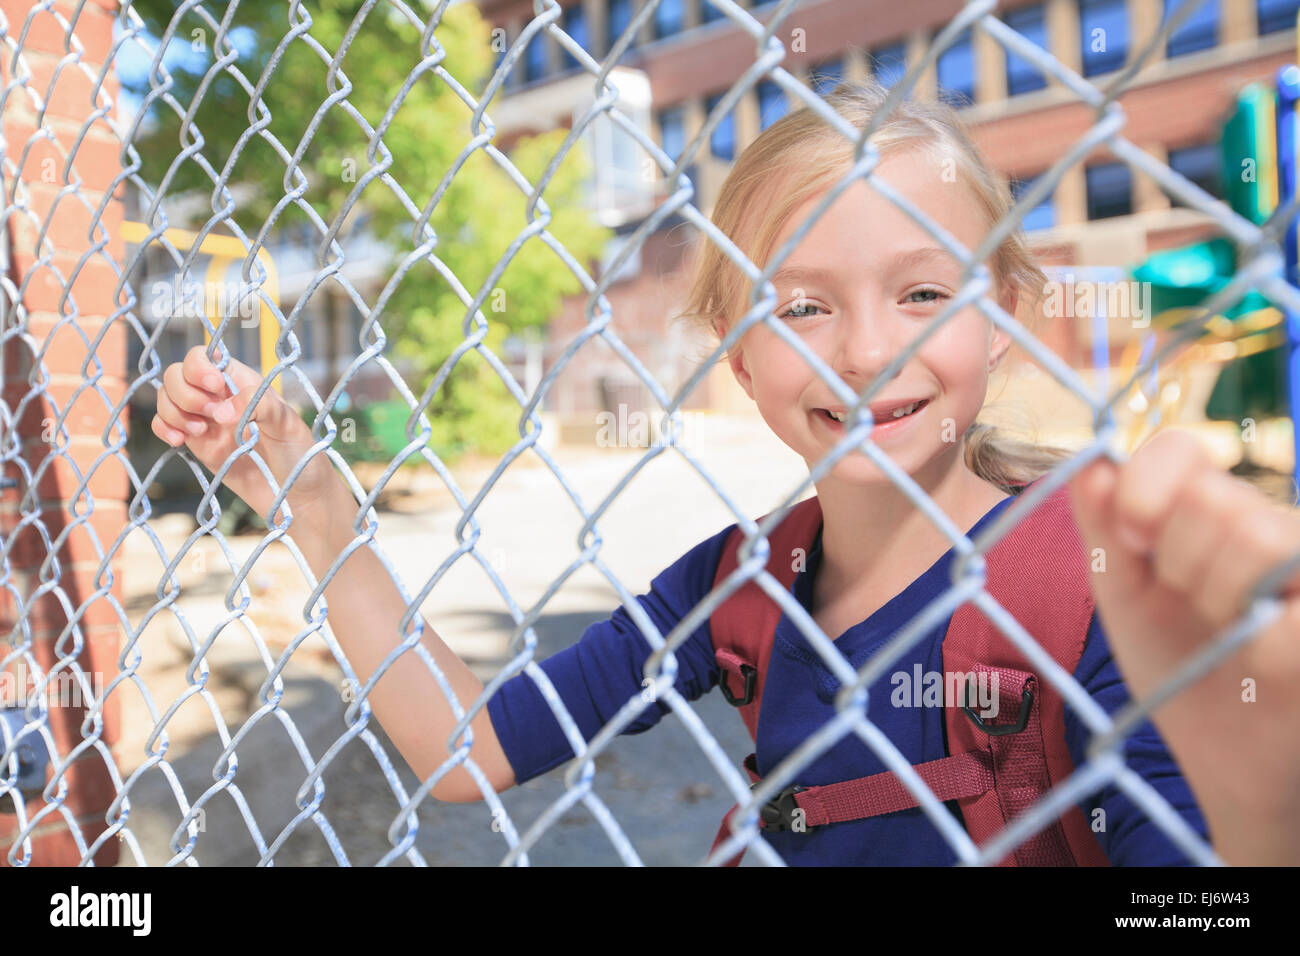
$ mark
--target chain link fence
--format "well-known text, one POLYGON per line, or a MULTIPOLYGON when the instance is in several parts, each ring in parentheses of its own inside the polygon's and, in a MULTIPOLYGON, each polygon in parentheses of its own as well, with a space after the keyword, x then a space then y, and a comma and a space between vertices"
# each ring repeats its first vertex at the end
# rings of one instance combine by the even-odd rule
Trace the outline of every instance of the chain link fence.
MULTIPOLYGON (((859 397, 769 312, 776 302, 769 280, 800 234, 760 270, 699 211, 686 171, 740 95, 765 78, 858 145, 854 167, 813 214, 879 162, 877 150, 783 66, 782 29, 799 5, 775 4, 764 23, 727 0, 715 6, 753 39, 754 61, 675 161, 619 109, 608 75, 658 4, 645 3, 607 57, 599 62, 560 28, 561 6, 538 0, 534 17, 505 53, 485 89, 473 93, 446 70, 438 26, 448 7, 368 0, 334 49, 318 42, 310 3, 277 3, 283 33, 260 75, 245 75, 230 24, 240 5, 184 0, 163 36, 151 36, 132 2, 113 10, 82 0, 72 8, 47 0, 0 14, 4 109, 27 120, 4 125, 0 222, 13 241, 30 240, 30 256, 5 260, 0 283, 6 375, 0 421, 13 520, 6 524, 1 585, 12 605, 4 668, 25 667, 36 685, 35 703, 4 709, 0 806, 15 817, 7 863, 26 865, 40 836, 58 823, 72 835, 77 863, 95 860, 116 843, 126 863, 196 865, 204 827, 205 811, 221 794, 233 800, 264 864, 302 827, 319 829, 339 862, 347 862, 334 821, 323 810, 326 771, 352 740, 368 749, 397 806, 381 862, 420 862, 417 812, 437 780, 458 765, 475 773, 507 863, 527 863, 529 850, 579 801, 594 816, 623 863, 640 863, 636 844, 602 798, 597 760, 646 706, 639 693, 589 742, 538 667, 536 623, 565 577, 587 563, 609 580, 653 649, 644 671, 741 808, 735 833, 706 860, 716 866, 747 846, 763 864, 782 863, 757 826, 761 807, 799 777, 799 770, 846 735, 855 735, 891 769, 965 864, 991 864, 1105 783, 1118 787, 1194 862, 1215 863, 1216 855, 1155 790, 1125 766, 1121 750, 1127 732, 1270 621, 1280 575, 1265 583, 1251 612, 1148 696, 1112 718, 1059 666, 1041 670, 1092 734, 1088 761, 985 846, 976 846, 892 743, 866 718, 865 689, 962 601, 973 600, 1031 660, 1051 664, 1033 637, 983 590, 980 557, 1031 508, 1099 455, 1112 455, 1110 409, 1144 373, 1198 336, 1205 321, 1256 289, 1280 308, 1300 312, 1300 293, 1283 279, 1282 236, 1296 209, 1289 203, 1261 227, 1247 221, 1125 139, 1120 94, 1195 4, 1186 2, 1125 68, 1099 89, 997 19, 993 0, 968 3, 894 87, 884 112, 891 110, 964 29, 975 27, 1058 82, 1095 112, 1095 121, 973 251, 962 248, 883 184, 878 187, 965 265, 966 284, 935 322, 859 397), (972 541, 869 438, 869 418, 847 428, 840 446, 785 498, 796 503, 844 455, 859 448, 948 536, 958 556, 951 589, 857 670, 764 568, 771 520, 758 525, 679 444, 675 423, 710 362, 670 394, 620 340, 606 294, 609 278, 594 279, 551 233, 553 212, 542 197, 560 160, 597 116, 606 116, 637 141, 674 189, 622 247, 626 257, 671 215, 729 254, 754 287, 751 308, 714 353, 715 358, 760 321, 787 342, 849 408, 862 407, 950 316, 972 304, 1092 410, 1094 440, 972 541), (160 387, 163 364, 155 350, 168 321, 149 321, 132 278, 152 254, 187 279, 198 270, 208 236, 233 241, 244 294, 219 306, 216 322, 198 310, 220 367, 250 303, 261 314, 268 375, 311 396, 318 439, 332 443, 339 430, 338 398, 363 367, 386 377, 411 411, 406 456, 419 455, 450 490, 461 516, 440 571, 413 593, 379 546, 374 498, 333 448, 328 450, 369 518, 356 544, 380 554, 410 611, 457 561, 478 562, 511 616, 509 658, 478 699, 453 702, 460 721, 445 765, 413 791, 405 786, 376 731, 367 696, 378 676, 362 683, 326 625, 320 582, 294 547, 296 567, 313 591, 293 639, 274 648, 249 620, 254 562, 276 540, 289 544, 284 512, 243 562, 217 527, 216 483, 185 450, 169 450, 154 462, 129 458, 123 419, 132 396, 160 387), (1236 278, 1109 396, 1097 396, 1078 373, 987 297, 991 278, 980 264, 1071 168, 1100 145, 1218 224, 1244 253, 1236 278), (543 398, 574 355, 599 337, 666 412, 662 438, 644 457, 680 452, 750 536, 737 571, 668 633, 661 633, 601 558, 600 519, 641 466, 634 467, 606 500, 581 500, 541 439, 543 398), (842 685, 838 717, 799 747, 754 790, 674 683, 677 650, 722 600, 752 578, 782 606, 842 685), (432 216, 440 196, 409 195, 394 175, 386 130, 412 88, 445 83, 469 110, 469 136, 450 171, 478 152, 508 175, 528 204, 528 224, 477 291, 443 268, 432 216), (477 508, 514 459, 535 454, 585 523, 576 562, 533 607, 521 608, 481 547, 477 508), (505 679, 521 671, 536 680, 577 754, 564 773, 564 793, 534 820, 513 820, 474 762, 468 723, 505 679), (528 395, 485 343, 489 322, 482 310, 501 272, 526 243, 545 244, 581 284, 589 320, 528 395), (600 91, 543 175, 531 182, 496 145, 488 102, 544 32, 572 56, 600 91), (361 311, 365 348, 328 394, 320 396, 300 368, 299 310, 282 311, 265 242, 287 209, 307 217, 317 257, 305 294, 328 282, 361 311), (215 54, 195 96, 228 83, 250 98, 234 153, 256 141, 283 164, 283 186, 257 232, 241 227, 236 211, 248 201, 229 169, 207 158, 194 102, 178 101, 163 51, 174 39, 188 40, 182 21, 205 28, 215 54), (428 412, 453 365, 472 352, 496 371, 518 405, 518 442, 476 489, 461 489, 428 444, 428 412), (463 343, 418 394, 387 357, 381 312, 389 292, 420 262, 436 268, 464 304, 463 343), (146 102, 180 121, 176 160, 199 167, 211 188, 195 229, 184 235, 164 212, 172 173, 146 181, 136 145, 146 131, 144 107, 126 117, 114 94, 113 62, 125 49, 149 62, 146 102), (286 697, 286 669, 310 639, 320 640, 356 693, 343 710, 346 728, 323 753, 305 745, 286 697), (406 212, 413 248, 395 263, 377 300, 349 279, 342 226, 373 192, 386 191, 406 212), (382 116, 364 115, 351 101, 369 78, 344 71, 344 54, 369 17, 383 17, 406 37, 419 58, 382 116), (276 787, 295 792, 297 815, 277 834, 264 833, 242 797, 238 757, 247 738, 268 723, 289 738, 302 768, 277 767, 276 787), (325 219, 303 197, 309 185, 299 164, 325 114, 351 122, 368 145, 366 170, 325 219), (283 50, 305 44, 327 72, 318 110, 297 141, 279 139, 260 100, 270 84, 296 82, 278 71, 283 50), (250 715, 236 723, 210 687, 210 654, 222 628, 240 623, 262 663, 250 715), (178 576, 206 541, 217 543, 208 553, 234 575, 221 624, 208 634, 183 622, 178 576), (201 493, 197 529, 172 553, 151 526, 150 488, 162 467, 179 459, 201 493), (183 780, 169 765, 169 720, 190 700, 206 706, 222 745, 207 784, 183 780), (173 694, 148 686, 140 634, 153 617, 175 614, 188 634, 186 684, 173 694), (167 568, 151 605, 136 615, 123 605, 113 570, 127 536, 145 535, 167 568), (168 860, 148 859, 132 828, 145 776, 162 780, 179 816, 168 860), (130 480, 117 526, 93 519, 106 497, 95 478, 114 465, 130 480), (78 534, 90 541, 94 571, 69 590, 59 556, 78 534), (43 482, 59 467, 67 469, 65 527, 51 526, 43 482), (132 688, 146 704, 148 727, 124 727, 113 703, 132 688), (140 226, 127 247, 113 204, 127 191, 138 197, 140 226), (48 454, 31 456, 32 410, 49 402, 48 454), (46 693, 62 681, 83 702, 70 726, 46 693), (32 629, 36 607, 54 601, 64 622, 40 638, 32 629), (85 360, 53 371, 59 347, 77 337, 85 360), (144 740, 123 774, 118 736, 144 740), (109 294, 81 292, 95 269, 110 275, 109 294), (90 634, 85 609, 94 599, 112 609, 90 634), (33 295, 54 319, 35 337, 33 295), (77 797, 92 774, 98 769, 99 804, 77 797), (25 571, 15 561, 21 539, 38 552, 25 571), (95 633, 118 635, 111 651, 94 656, 95 633), (121 338, 139 346, 140 362, 127 370, 121 338), (85 94, 70 107, 59 103, 68 85, 85 94), (91 430, 71 407, 97 409, 91 430), (37 156, 53 160, 54 177, 42 176, 37 156), (93 313, 104 316, 93 337, 84 332, 93 313), (115 368, 97 358, 112 345, 115 368)), ((419 642, 419 627, 386 659, 418 654, 448 695, 451 685, 419 642)), ((254 437, 239 448, 279 490, 254 451, 254 437)))

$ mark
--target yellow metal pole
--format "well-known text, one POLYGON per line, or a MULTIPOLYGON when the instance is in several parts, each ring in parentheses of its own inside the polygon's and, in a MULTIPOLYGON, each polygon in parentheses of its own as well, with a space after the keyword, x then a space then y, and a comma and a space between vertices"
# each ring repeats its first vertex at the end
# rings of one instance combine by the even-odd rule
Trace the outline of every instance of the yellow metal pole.
MULTIPOLYGON (((246 260, 248 251, 241 241, 233 237, 209 234, 198 244, 198 252, 212 256, 205 277, 204 288, 205 310, 208 298, 208 290, 214 282, 219 281, 229 265, 246 260)), ((274 345, 278 335, 271 322, 262 320, 262 304, 259 299, 259 366, 264 377, 268 376, 273 365, 274 345)), ((259 248, 257 258, 265 270, 267 277, 263 287, 266 295, 273 302, 279 303, 278 274, 273 258, 265 248, 259 248)), ((188 230, 169 228, 161 235, 179 251, 188 251, 194 247, 199 234, 188 230)), ((152 231, 144 222, 128 221, 122 224, 121 235, 125 242, 135 244, 143 243, 152 231)), ((278 375, 271 386, 282 395, 282 382, 278 375)), ((208 314, 213 327, 219 324, 220 316, 208 314)), ((204 328, 205 345, 210 344, 211 334, 204 328)))

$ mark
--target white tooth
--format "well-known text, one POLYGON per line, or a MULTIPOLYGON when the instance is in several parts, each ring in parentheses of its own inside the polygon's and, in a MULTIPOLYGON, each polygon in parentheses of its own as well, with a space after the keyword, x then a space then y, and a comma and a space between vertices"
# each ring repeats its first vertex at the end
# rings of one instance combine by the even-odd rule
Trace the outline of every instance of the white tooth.
POLYGON ((846 413, 830 412, 831 416, 836 420, 840 422, 846 421, 846 413))

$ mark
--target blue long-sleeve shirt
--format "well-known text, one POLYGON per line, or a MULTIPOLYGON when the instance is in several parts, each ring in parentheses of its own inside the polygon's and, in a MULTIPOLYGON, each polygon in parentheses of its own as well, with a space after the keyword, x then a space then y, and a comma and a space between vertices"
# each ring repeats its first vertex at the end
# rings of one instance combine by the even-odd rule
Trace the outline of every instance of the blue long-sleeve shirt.
MULTIPOLYGON (((628 700, 644 691, 644 664, 652 649, 622 605, 608 619, 590 626, 577 643, 540 663, 588 741, 628 700)), ((840 684, 793 622, 781 615, 766 679, 755 750, 759 774, 766 775, 835 713, 834 698, 840 684)), ((791 832, 761 832, 789 865, 949 865, 957 858, 942 835, 919 807, 880 816, 791 832)), ((568 761, 574 754, 549 708, 531 679, 521 673, 502 685, 486 706, 518 783, 531 779, 568 761)), ((1108 786, 1078 803, 1090 822, 1097 807, 1104 811, 1105 829, 1095 835, 1108 858, 1114 865, 1184 865, 1190 862, 1119 788, 1108 786)), ((731 525, 700 543, 652 580, 650 591, 636 598, 664 636, 710 591, 731 525)), ((922 609, 949 588, 951 549, 888 603, 842 635, 828 635, 856 670, 922 609)), ((945 757, 943 708, 892 706, 889 674, 871 687, 867 714, 912 764, 945 757)), ((1127 764, 1153 786, 1204 839, 1208 835, 1204 820, 1179 769, 1153 725, 1148 720, 1126 741, 1127 764)), ((1074 677, 1109 714, 1128 701, 1128 693, 1110 653, 1099 619, 1095 614, 1074 677)), ((866 744, 850 733, 798 772, 794 782, 807 786, 824 785, 884 771, 886 767, 866 744)), ((674 687, 685 699, 694 700, 718 684, 719 674, 707 620, 675 651, 679 667, 674 687)), ((892 673, 943 672, 942 642, 948 626, 946 619, 896 663, 892 673)), ((792 587, 794 597, 808 610, 820 558, 820 533, 792 587)), ((1065 716, 1066 743, 1076 766, 1082 765, 1089 731, 1067 705, 1065 716)), ((623 733, 646 732, 670 709, 667 704, 652 700, 623 733)), ((974 536, 1014 499, 1000 500, 967 534, 974 536)))

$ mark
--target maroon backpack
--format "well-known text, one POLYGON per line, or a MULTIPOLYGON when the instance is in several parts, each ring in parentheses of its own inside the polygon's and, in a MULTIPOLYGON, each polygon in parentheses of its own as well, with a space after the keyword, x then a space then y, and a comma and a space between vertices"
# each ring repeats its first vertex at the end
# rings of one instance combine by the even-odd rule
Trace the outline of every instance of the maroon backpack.
MULTIPOLYGON (((940 801, 957 800, 970 838, 980 846, 1055 785, 1066 779, 1075 768, 1065 740, 1064 701, 1054 686, 1036 676, 1032 664, 972 603, 957 608, 943 640, 944 673, 997 675, 999 718, 984 721, 972 708, 945 699, 944 712, 948 756, 913 766, 940 801)), ((1045 497, 991 548, 986 556, 986 589, 1069 674, 1074 672, 1084 646, 1094 608, 1086 554, 1071 511, 1068 485, 1045 497)), ((752 738, 756 733, 774 634, 783 611, 752 579, 716 608, 709 622, 723 696, 740 711, 752 738)), ((873 775, 823 786, 789 786, 761 808, 760 827, 773 830, 802 829, 882 815, 919 805, 890 770, 873 775)), ((1073 804, 1062 817, 1020 845, 998 865, 1110 865, 1079 807, 1073 804)), ((791 555, 810 553, 822 521, 820 502, 814 497, 794 505, 769 534, 770 556, 766 569, 789 592, 796 575, 791 555)), ((738 527, 728 537, 715 577, 715 588, 736 569, 743 535, 738 527)), ((727 839, 736 804, 724 817, 712 849, 727 839)), ((755 787, 760 780, 753 752, 743 762, 755 787)), ((724 865, 738 866, 743 851, 724 865)))

